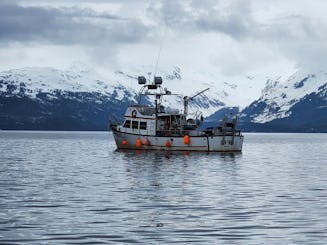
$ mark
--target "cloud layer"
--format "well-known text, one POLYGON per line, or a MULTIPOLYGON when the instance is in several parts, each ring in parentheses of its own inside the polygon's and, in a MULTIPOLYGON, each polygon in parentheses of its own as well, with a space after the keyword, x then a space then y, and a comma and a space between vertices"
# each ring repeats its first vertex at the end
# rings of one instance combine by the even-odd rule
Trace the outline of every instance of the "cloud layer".
POLYGON ((161 42, 165 39, 166 52, 171 56, 171 62, 175 61, 198 65, 195 61, 191 63, 192 57, 190 52, 194 54, 194 61, 201 55, 206 56, 200 60, 205 60, 212 65, 219 67, 220 72, 227 74, 251 71, 261 69, 280 69, 281 64, 287 63, 299 67, 311 69, 323 67, 327 61, 327 47, 325 43, 327 36, 327 19, 324 13, 327 3, 322 0, 316 0, 313 5, 303 0, 295 2, 287 0, 283 1, 279 0, 275 1, 273 5, 267 0, 260 1, 244 0, 207 0, 199 1, 195 0, 127 1, 110 0, 82 1, 66 0, 54 1, 50 0, 40 1, 6 1, 0 0, 0 48, 8 50, 12 48, 39 48, 52 46, 77 48, 92 60, 103 60, 109 62, 120 60, 126 63, 131 59, 139 60, 153 56, 161 42))
POLYGON ((11 42, 34 42, 71 45, 76 44, 93 45, 104 41, 123 42, 135 42, 143 38, 143 34, 147 32, 147 28, 138 20, 134 19, 126 19, 106 13, 98 13, 91 9, 82 9, 75 7, 66 8, 36 7, 27 7, 5 3, 0 6, 0 40, 2 43, 11 42))

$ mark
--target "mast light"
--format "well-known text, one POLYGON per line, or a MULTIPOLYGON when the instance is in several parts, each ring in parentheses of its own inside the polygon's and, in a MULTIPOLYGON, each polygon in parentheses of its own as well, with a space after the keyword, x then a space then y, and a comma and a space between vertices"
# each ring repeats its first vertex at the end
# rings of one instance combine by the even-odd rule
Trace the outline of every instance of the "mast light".
POLYGON ((154 83, 157 85, 161 85, 162 83, 162 77, 154 77, 154 83))
POLYGON ((138 76, 138 84, 146 84, 146 78, 143 76, 138 76))

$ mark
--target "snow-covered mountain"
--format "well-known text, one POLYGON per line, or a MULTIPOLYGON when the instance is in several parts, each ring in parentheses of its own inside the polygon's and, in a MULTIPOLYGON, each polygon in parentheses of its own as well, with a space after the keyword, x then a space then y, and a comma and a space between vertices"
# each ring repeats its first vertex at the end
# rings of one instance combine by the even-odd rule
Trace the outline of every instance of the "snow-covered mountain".
MULTIPOLYGON (((75 65, 64 71, 52 68, 42 67, 34 67, 5 71, 0 73, 0 78, 1 82, 0 87, 0 92, 3 94, 21 96, 26 96, 35 99, 41 93, 46 93, 50 95, 56 91, 77 93, 81 92, 98 93, 110 96, 115 93, 114 99, 123 100, 126 95, 127 88, 122 84, 117 81, 110 81, 110 83, 103 77, 90 68, 78 66, 75 65)), ((128 89, 133 94, 137 93, 135 91, 128 89)))
MULTIPOLYGON (((152 68, 140 66, 136 68, 129 66, 125 69, 112 70, 102 75, 93 69, 80 63, 76 63, 65 70, 35 67, 19 69, 0 72, 0 129, 28 129, 105 130, 109 121, 115 118, 121 118, 127 106, 136 103, 139 89, 136 78, 140 75, 153 77, 152 68)), ((206 118, 206 125, 215 124, 226 113, 240 114, 240 126, 244 129, 254 131, 327 131, 327 105, 326 101, 327 79, 327 72, 321 71, 316 72, 300 71, 285 80, 281 79, 268 79, 264 88, 257 87, 258 81, 252 76, 247 76, 241 81, 227 81, 221 80, 212 72, 202 72, 194 71, 186 73, 179 67, 173 66, 158 69, 156 74, 163 77, 164 86, 174 93, 181 94, 164 101, 165 105, 172 108, 182 109, 184 95, 191 96, 204 89, 209 87, 210 90, 198 96, 189 104, 191 112, 201 111, 206 118)), ((151 103, 149 99, 146 103, 151 103)))
POLYGON ((0 129, 47 129, 70 130, 105 130, 111 116, 117 116, 121 115, 121 107, 136 101, 136 92, 123 86, 123 85, 117 82, 108 83, 92 69, 75 65, 64 71, 51 68, 28 68, 5 71, 0 73, 0 129))
MULTIPOLYGON (((82 64, 74 64, 66 70, 43 67, 33 67, 0 72, 0 128, 4 129, 9 128, 35 128, 54 129, 58 128, 65 129, 71 124, 67 129, 105 129, 108 121, 113 118, 120 118, 129 104, 136 103, 139 89, 136 78, 140 75, 148 75, 149 67, 142 67, 138 69, 118 70, 106 73, 110 75, 103 76, 91 68, 82 64), (90 126, 82 126, 88 124, 90 126)), ((237 85, 224 82, 220 84, 218 89, 214 79, 206 74, 194 74, 194 76, 185 76, 179 67, 170 67, 156 72, 162 76, 164 81, 164 87, 179 95, 164 100, 165 105, 172 108, 182 109, 184 95, 191 96, 209 86, 210 90, 198 96, 189 104, 190 112, 201 111, 204 116, 208 116, 232 103, 237 104, 232 98, 238 89, 237 85)))
POLYGON ((285 81, 273 80, 268 80, 260 98, 252 103, 241 112, 240 118, 243 123, 260 125, 264 131, 309 131, 327 131, 327 72, 322 70, 315 72, 301 70, 297 72, 285 81))

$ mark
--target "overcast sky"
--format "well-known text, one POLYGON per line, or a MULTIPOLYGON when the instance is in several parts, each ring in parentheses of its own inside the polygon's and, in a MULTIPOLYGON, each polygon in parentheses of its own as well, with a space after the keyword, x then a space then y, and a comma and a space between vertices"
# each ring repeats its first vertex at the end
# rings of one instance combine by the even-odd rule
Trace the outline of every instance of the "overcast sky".
POLYGON ((318 69, 325 68, 327 61, 327 0, 188 0, 88 0, 0 0, 0 70, 30 66, 51 66, 63 69, 76 60, 104 70, 110 67, 111 69, 141 65, 154 65, 161 46, 162 50, 159 61, 159 66, 179 66, 189 71, 207 69, 215 72, 223 77, 252 76, 265 74, 269 76, 289 74, 298 69, 318 69))

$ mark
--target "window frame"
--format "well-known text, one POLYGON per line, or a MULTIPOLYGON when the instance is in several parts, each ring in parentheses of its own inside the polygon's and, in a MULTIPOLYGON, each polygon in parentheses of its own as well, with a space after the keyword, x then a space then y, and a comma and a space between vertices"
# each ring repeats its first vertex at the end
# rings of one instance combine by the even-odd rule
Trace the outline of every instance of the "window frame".
POLYGON ((132 129, 139 129, 139 121, 135 120, 132 120, 132 121, 131 125, 132 129))
POLYGON ((140 125, 139 126, 140 130, 146 130, 147 128, 147 122, 145 121, 140 121, 140 125))
POLYGON ((123 126, 125 128, 130 128, 131 126, 131 120, 127 119, 126 119, 123 126), (128 125, 128 126, 127 127, 127 125, 128 125))

